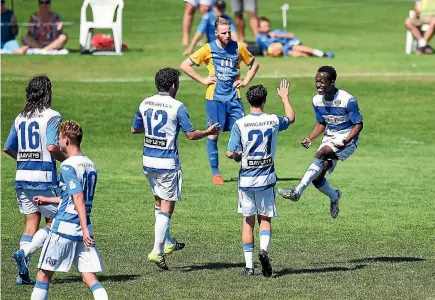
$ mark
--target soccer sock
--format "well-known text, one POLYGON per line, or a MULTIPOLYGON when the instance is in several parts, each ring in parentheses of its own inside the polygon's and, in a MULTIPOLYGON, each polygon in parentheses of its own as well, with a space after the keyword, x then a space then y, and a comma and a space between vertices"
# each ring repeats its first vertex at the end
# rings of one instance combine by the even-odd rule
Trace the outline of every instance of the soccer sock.
POLYGON ((157 216, 161 210, 160 207, 159 207, 155 205, 155 211, 154 209, 155 218, 155 222, 157 220, 157 216))
POLYGON ((218 148, 217 144, 218 140, 217 139, 213 140, 214 139, 207 138, 207 150, 209 161, 211 167, 212 173, 213 176, 217 174, 219 174, 218 163, 219 165, 218 158, 218 148))
POLYGON ((46 282, 36 281, 34 288, 31 295, 31 300, 46 300, 48 296, 49 282, 46 282))
POLYGON ((313 162, 308 168, 299 184, 296 188, 300 193, 304 193, 303 192, 321 170, 323 169, 324 161, 320 159, 315 158, 313 162))
POLYGON ((243 249, 245 258, 246 268, 250 268, 252 269, 254 268, 253 259, 253 251, 254 245, 252 244, 243 244, 243 249))
POLYGON ((48 235, 50 230, 48 227, 45 226, 43 227, 37 231, 29 245, 29 246, 24 249, 25 256, 31 255, 32 254, 37 250, 43 246, 44 242, 48 235))
POLYGON ((260 240, 260 250, 265 250, 266 252, 268 251, 268 247, 271 239, 271 231, 267 230, 262 230, 259 232, 260 240))
POLYGON ((318 184, 314 184, 317 189, 329 197, 331 201, 336 201, 338 196, 338 195, 335 189, 330 185, 329 181, 325 178, 323 178, 323 180, 318 184))
POLYGON ((320 50, 316 49, 313 49, 313 56, 322 57, 324 56, 324 52, 320 50))
POLYGON ((170 220, 168 226, 168 227, 165 238, 165 245, 171 245, 175 243, 174 239, 170 236, 170 220))
POLYGON ((419 40, 418 41, 418 47, 423 47, 427 45, 427 43, 425 39, 423 38, 419 40))
POLYGON ((28 249, 33 238, 33 236, 29 235, 22 235, 20 241, 20 249, 23 249, 25 253, 28 249))
POLYGON ((108 296, 106 291, 100 282, 96 282, 92 287, 91 285, 90 290, 93 294, 95 300, 108 300, 108 296))
POLYGON ((163 255, 163 245, 165 241, 166 234, 168 230, 169 226, 170 220, 171 215, 167 213, 163 212, 159 212, 156 219, 155 228, 155 240, 154 245, 153 252, 159 255, 163 255))

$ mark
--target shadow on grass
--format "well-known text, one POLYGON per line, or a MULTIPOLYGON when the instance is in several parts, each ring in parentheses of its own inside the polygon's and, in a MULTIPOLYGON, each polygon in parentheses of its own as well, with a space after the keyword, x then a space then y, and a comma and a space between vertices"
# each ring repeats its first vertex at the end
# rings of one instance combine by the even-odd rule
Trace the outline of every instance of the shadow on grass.
MULTIPOLYGON (((139 275, 134 275, 122 274, 118 275, 99 275, 97 279, 101 282, 109 281, 114 282, 120 282, 131 281, 136 279, 141 276, 139 275)), ((77 282, 82 282, 82 277, 80 276, 70 276, 72 277, 54 279, 53 282, 55 284, 61 284, 77 282)))
POLYGON ((427 260, 423 258, 413 257, 369 257, 371 258, 366 258, 356 259, 350 260, 349 263, 395 263, 414 262, 418 262, 425 261, 427 260))
POLYGON ((276 272, 276 277, 278 277, 288 275, 309 274, 325 273, 336 272, 344 272, 355 271, 366 267, 366 265, 362 264, 363 265, 358 265, 354 267, 327 267, 323 268, 303 269, 295 269, 287 268, 276 272))
MULTIPOLYGON (((292 177, 288 178, 284 178, 286 177, 280 178, 278 176, 277 181, 299 181, 302 179, 300 178, 294 178, 292 177)), ((230 178, 232 179, 227 179, 223 181, 225 182, 237 182, 238 180, 238 178, 230 178)))
POLYGON ((222 269, 239 268, 243 267, 246 265, 243 263, 232 263, 220 262, 217 262, 213 263, 208 263, 201 265, 197 265, 187 266, 179 268, 179 270, 183 272, 187 272, 203 270, 218 270, 222 269))

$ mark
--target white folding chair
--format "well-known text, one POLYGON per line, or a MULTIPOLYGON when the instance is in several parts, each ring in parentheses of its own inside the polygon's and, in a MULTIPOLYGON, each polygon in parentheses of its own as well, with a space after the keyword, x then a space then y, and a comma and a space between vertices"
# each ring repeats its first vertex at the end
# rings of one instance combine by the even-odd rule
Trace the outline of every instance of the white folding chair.
MULTIPOLYGON (((405 53, 408 55, 412 53, 410 52, 415 52, 417 48, 417 42, 414 38, 412 34, 409 30, 407 30, 406 34, 405 53)), ((429 25, 428 24, 424 24, 420 29, 422 33, 423 33, 429 29, 429 25)), ((409 13, 409 18, 414 18, 415 16, 415 12, 414 10, 410 10, 409 13)))
POLYGON ((116 54, 121 54, 122 44, 122 13, 124 5, 124 0, 85 0, 82 6, 81 11, 80 34, 80 49, 85 51, 90 49, 91 45, 92 29, 112 29, 116 54), (87 21, 86 12, 88 5, 90 5, 92 10, 93 21, 87 21), (113 21, 116 9, 117 10, 116 21, 113 21))

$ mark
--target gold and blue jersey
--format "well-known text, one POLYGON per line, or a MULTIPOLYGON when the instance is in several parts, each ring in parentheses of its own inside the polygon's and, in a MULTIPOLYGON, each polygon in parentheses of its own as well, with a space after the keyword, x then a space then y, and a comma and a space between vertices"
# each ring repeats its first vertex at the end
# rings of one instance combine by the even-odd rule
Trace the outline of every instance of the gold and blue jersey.
POLYGON ((233 87, 233 83, 240 78, 240 63, 242 62, 251 67, 255 60, 254 56, 253 56, 244 45, 235 41, 232 41, 224 48, 219 47, 215 41, 206 44, 189 57, 192 62, 197 66, 205 62, 210 76, 214 75, 217 79, 216 83, 208 85, 206 92, 205 100, 212 100, 224 102, 242 98, 241 97, 240 90, 233 87))

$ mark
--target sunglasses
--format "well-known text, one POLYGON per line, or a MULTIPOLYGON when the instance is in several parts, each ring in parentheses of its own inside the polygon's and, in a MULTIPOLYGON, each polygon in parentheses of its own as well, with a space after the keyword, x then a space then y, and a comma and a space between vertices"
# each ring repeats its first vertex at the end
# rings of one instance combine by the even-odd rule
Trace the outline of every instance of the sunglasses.
POLYGON ((48 4, 46 5, 50 4, 50 1, 39 1, 39 4, 48 4))

